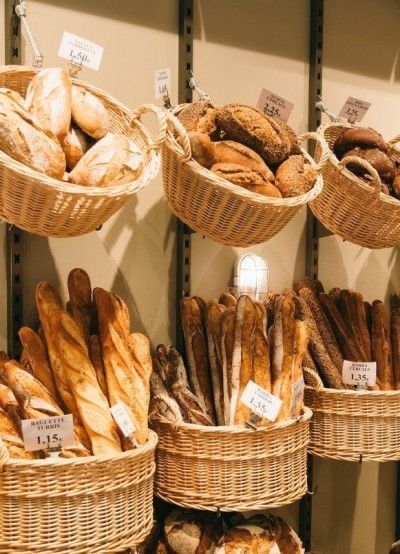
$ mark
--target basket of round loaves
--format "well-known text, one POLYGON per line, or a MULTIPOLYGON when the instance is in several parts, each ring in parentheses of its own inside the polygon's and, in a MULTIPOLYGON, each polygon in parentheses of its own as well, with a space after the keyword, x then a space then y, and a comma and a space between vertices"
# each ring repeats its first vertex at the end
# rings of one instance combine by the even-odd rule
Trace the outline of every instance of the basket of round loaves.
POLYGON ((310 334, 308 351, 303 360, 305 371, 305 404, 314 412, 310 427, 309 452, 317 456, 350 461, 381 461, 400 460, 400 301, 397 295, 392 295, 390 311, 380 299, 368 303, 359 292, 335 288, 326 294, 320 283, 305 279, 297 283, 292 298, 296 307, 296 316, 306 323, 310 334), (346 371, 345 367, 351 367, 350 362, 361 362, 363 367, 371 361, 376 363, 376 378, 368 379, 363 387, 358 384, 363 374, 357 371, 346 371))
POLYGON ((181 311, 186 346, 187 370, 178 352, 173 348, 160 345, 156 350, 152 380, 151 424, 159 438, 156 459, 155 495, 165 500, 181 506, 214 511, 242 511, 280 506, 294 502, 305 494, 307 488, 306 461, 311 411, 303 406, 302 358, 307 349, 308 333, 304 324, 295 318, 293 301, 289 298, 281 298, 276 305, 276 314, 267 321, 267 303, 255 302, 244 294, 238 300, 225 292, 220 298, 206 303, 198 297, 182 299, 181 311), (248 385, 255 384, 282 401, 275 422, 253 415, 247 404, 241 402, 242 395, 248 385))
POLYGON ((294 132, 287 124, 276 118, 267 116, 255 108, 239 104, 229 104, 216 109, 208 102, 201 101, 191 104, 179 105, 168 119, 169 124, 163 148, 163 173, 164 187, 168 203, 174 214, 192 229, 218 242, 234 246, 249 246, 266 241, 282 230, 300 208, 318 195, 322 187, 322 179, 319 173, 326 156, 322 154, 318 164, 301 148, 300 143, 310 139, 320 141, 320 151, 328 153, 322 138, 314 133, 307 133, 298 138, 294 132))
POLYGON ((102 289, 95 289, 92 296, 89 278, 82 269, 74 269, 68 279, 70 299, 65 309, 57 291, 46 282, 39 283, 36 290, 36 301, 41 326, 38 332, 23 326, 19 333, 23 349, 20 361, 10 360, 2 352, 0 359, 0 507, 2 522, 0 529, 0 552, 53 554, 123 552, 143 541, 153 526, 153 482, 157 437, 148 427, 149 382, 152 366, 149 341, 144 335, 130 332, 129 313, 125 303, 120 297, 102 289), (55 425, 66 418, 65 414, 73 415, 73 433, 67 444, 60 446, 57 428, 53 426, 50 435, 33 436, 34 449, 24 434, 26 427, 38 429, 39 421, 54 416, 46 425, 55 425), (122 404, 133 425, 127 438, 121 433, 110 407, 122 404), (57 451, 50 458, 48 446, 57 451))
POLYGON ((0 218, 25 230, 43 236, 67 237, 81 235, 95 230, 126 204, 130 197, 156 177, 159 169, 159 152, 166 128, 165 117, 156 106, 144 105, 132 112, 105 92, 79 80, 72 79, 65 69, 44 69, 37 72, 31 68, 4 66, 0 71, 0 218), (160 120, 160 135, 154 142, 138 118, 146 112, 154 112, 160 120))
MULTIPOLYGON (((310 203, 311 210, 324 226, 344 239, 359 245, 373 249, 396 246, 400 241, 400 151, 394 147, 398 141, 398 137, 388 142, 376 131, 370 128, 356 127, 344 122, 328 124, 319 128, 318 133, 325 139, 329 146, 329 155, 326 163, 322 169, 324 184, 321 194, 310 203)), ((316 157, 319 156, 317 145, 316 157)))

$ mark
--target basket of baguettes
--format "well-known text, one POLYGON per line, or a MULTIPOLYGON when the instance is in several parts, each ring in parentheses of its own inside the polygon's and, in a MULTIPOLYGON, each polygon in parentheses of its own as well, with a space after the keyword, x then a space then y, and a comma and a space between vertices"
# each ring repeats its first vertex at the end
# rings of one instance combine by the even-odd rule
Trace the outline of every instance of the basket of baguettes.
POLYGON ((230 104, 217 108, 208 102, 179 105, 168 118, 168 128, 163 148, 163 173, 164 189, 169 206, 175 215, 192 229, 218 242, 234 246, 249 246, 266 241, 283 229, 301 207, 319 194, 322 187, 322 179, 319 172, 328 153, 322 137, 314 133, 306 133, 300 137, 285 123, 277 118, 267 116, 255 108, 240 104, 230 104), (322 153, 318 165, 299 144, 310 139, 319 142, 322 153))
MULTIPOLYGON (((371 303, 365 301, 360 293, 351 290, 334 288, 327 295, 320 284, 305 278, 296 284, 293 299, 296 305, 296 314, 307 324, 310 335, 308 352, 304 359, 306 388, 305 393, 305 403, 313 412, 310 430, 309 452, 318 456, 351 461, 367 460, 386 461, 400 459, 400 298, 392 295, 390 312, 381 300, 375 300, 371 303), (349 383, 343 370, 344 360, 351 362, 376 362, 376 383, 370 382, 368 388, 362 389, 349 383)), ((361 378, 355 369, 355 382, 361 378)))
POLYGON ((305 325, 295 318, 293 301, 283 297, 275 304, 275 313, 269 310, 268 302, 255 302, 244 294, 237 299, 225 292, 219 299, 206 303, 198 297, 183 297, 181 306, 183 327, 186 345, 187 371, 181 356, 174 348, 161 345, 156 349, 152 382, 151 424, 159 438, 156 460, 155 494, 162 499, 184 506, 210 510, 241 511, 284 505, 295 501, 307 493, 306 459, 311 411, 303 406, 303 391, 302 358, 307 349, 308 335, 305 325), (277 418, 272 422, 265 418, 255 418, 247 404, 241 402, 242 395, 250 380, 282 401, 277 418))
POLYGON ((144 540, 153 525, 153 477, 155 469, 154 454, 157 441, 156 435, 148 429, 149 380, 152 368, 149 341, 143 334, 130 332, 129 312, 123 299, 98 287, 92 294, 89 278, 82 269, 74 269, 68 279, 70 299, 65 310, 57 291, 46 282, 39 283, 35 292, 40 322, 39 333, 28 327, 21 327, 20 336, 23 349, 20 361, 11 360, 3 353, 0 360, 0 509, 1 513, 0 552, 87 553, 123 552, 144 540), (56 416, 60 418, 65 414, 73 414, 75 440, 73 445, 64 445, 58 458, 46 457, 46 450, 30 451, 22 439, 21 422, 56 416), (127 437, 121 433, 109 408, 122 403, 134 429, 127 437))
POLYGON ((156 177, 160 166, 159 152, 166 128, 165 116, 155 105, 143 105, 132 112, 107 93, 80 80, 72 79, 65 69, 46 69, 38 71, 25 67, 3 66, 0 70, 0 218, 25 230, 39 235, 62 237, 82 235, 98 228, 116 212, 138 191, 156 177), (155 112, 160 122, 160 134, 154 142, 139 119, 146 112, 155 112))
MULTIPOLYGON (((371 249, 396 246, 400 241, 400 152, 395 146, 399 137, 387 142, 379 133, 372 129, 353 126, 345 122, 323 125, 317 131, 329 145, 329 155, 322 169, 324 184, 321 194, 310 203, 311 210, 324 226, 344 239, 371 249)), ((316 158, 319 155, 317 146, 316 158)))

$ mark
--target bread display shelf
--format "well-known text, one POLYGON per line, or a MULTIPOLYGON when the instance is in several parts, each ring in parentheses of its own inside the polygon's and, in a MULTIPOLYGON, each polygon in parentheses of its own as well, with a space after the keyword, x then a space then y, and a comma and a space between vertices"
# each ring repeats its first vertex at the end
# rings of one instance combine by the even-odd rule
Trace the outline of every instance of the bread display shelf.
POLYGON ((30 461, 9 459, 7 448, 0 442, 0 507, 2 518, 0 529, 0 551, 49 554, 122 552, 143 541, 153 525, 153 477, 155 469, 154 456, 157 440, 156 434, 151 431, 146 445, 114 457, 96 457, 69 459, 51 459, 30 461))
MULTIPOLYGON (((397 246, 400 242, 400 201, 388 195, 381 192, 381 182, 378 174, 370 164, 364 160, 353 158, 345 158, 340 162, 330 148, 328 158, 322 169, 324 184, 321 194, 310 202, 310 206, 313 213, 327 229, 344 239, 361 246, 373 249, 397 246), (370 185, 349 171, 345 165, 349 163, 357 163, 367 170, 373 181, 370 185)), ((342 122, 329 124, 319 127, 318 132, 331 147, 344 130, 351 128, 350 124, 342 122)), ((400 161, 400 151, 394 148, 400 137, 396 137, 387 143, 391 146, 391 158, 400 161)), ((317 144, 316 158, 324 153, 317 144)))
POLYGON ((296 420, 291 420, 255 430, 237 426, 210 427, 183 423, 173 423, 159 416, 153 418, 153 428, 157 432, 159 440, 156 456, 157 467, 155 481, 155 493, 158 497, 181 506, 214 511, 241 511, 276 507, 292 503, 302 497, 307 492, 306 461, 311 411, 306 408, 302 416, 296 420))
POLYGON ((311 370, 306 370, 308 384, 305 388, 305 403, 313 412, 310 428, 310 436, 309 453, 321 457, 347 461, 375 461, 380 462, 400 460, 400 391, 341 390, 325 388, 319 376, 311 370))
MULTIPOLYGON (((159 150, 163 141, 166 128, 165 116, 159 108, 153 105, 142 105, 132 112, 104 91, 73 78, 73 82, 100 99, 107 111, 110 121, 110 130, 128 137, 142 150, 144 158, 144 169, 138 179, 129 183, 113 185, 106 187, 83 186, 58 180, 31 169, 0 151, 0 218, 26 231, 43 236, 64 237, 78 236, 95 230, 126 204, 129 199, 157 176, 160 164, 159 150), (143 113, 154 112, 160 121, 160 130, 158 138, 154 141, 139 120, 143 113)), ((15 66, 4 66, 0 72, 0 87, 7 87, 24 95, 28 85, 36 72, 32 68, 15 66)))
MULTIPOLYGON (((164 189, 168 203, 173 213, 192 229, 220 243, 235 246, 251 246, 268 240, 284 228, 301 207, 317 197, 322 188, 322 178, 319 174, 312 189, 305 194, 291 198, 275 198, 263 196, 232 184, 227 180, 204 168, 191 157, 190 142, 186 130, 174 115, 170 114, 168 118, 168 129, 163 147, 163 171, 164 189)), ((321 168, 328 153, 323 138, 315 133, 306 133, 299 138, 300 141, 313 140, 319 142, 322 153, 318 164, 303 150, 304 155, 318 172, 321 168)), ((184 105, 176 107, 174 113, 178 114, 184 105)))

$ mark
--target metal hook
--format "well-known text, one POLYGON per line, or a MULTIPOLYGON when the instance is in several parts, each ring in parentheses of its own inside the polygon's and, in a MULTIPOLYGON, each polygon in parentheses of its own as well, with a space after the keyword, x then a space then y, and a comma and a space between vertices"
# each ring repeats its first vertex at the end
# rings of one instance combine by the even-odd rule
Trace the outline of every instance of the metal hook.
POLYGON ((323 101, 321 96, 317 96, 316 108, 319 110, 323 113, 324 113, 330 118, 332 122, 338 122, 342 119, 337 116, 336 115, 329 111, 326 105, 323 101))
POLYGON ((251 429, 255 431, 258 429, 257 423, 259 423, 260 422, 262 418, 253 413, 252 413, 250 417, 250 420, 245 422, 245 425, 251 429))
POLYGON ((314 496, 318 491, 318 484, 316 484, 313 491, 311 491, 307 490, 306 494, 310 496, 314 496))
POLYGON ((210 102, 211 98, 207 93, 198 87, 194 77, 193 73, 190 69, 189 72, 190 76, 189 83, 189 87, 193 90, 195 90, 198 95, 200 100, 203 101, 210 102))

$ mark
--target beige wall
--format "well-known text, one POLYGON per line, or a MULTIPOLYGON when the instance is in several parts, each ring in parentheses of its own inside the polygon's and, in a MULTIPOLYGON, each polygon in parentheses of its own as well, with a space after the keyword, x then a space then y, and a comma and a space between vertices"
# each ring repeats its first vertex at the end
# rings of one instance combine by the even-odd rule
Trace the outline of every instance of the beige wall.
MULTIPOLYGON (((118 215, 99 232, 75 239, 63 240, 26 236, 24 255, 25 316, 28 323, 34 319, 33 288, 38 280, 46 278, 65 287, 66 274, 71 267, 80 265, 88 270, 96 284, 113 288, 127 298, 134 311, 134 325, 147 332, 155 343, 173 338, 175 265, 174 252, 174 225, 162 196, 161 179, 141 193, 118 215)), ((298 132, 306 131, 308 94, 308 0, 195 0, 194 72, 201 87, 209 92, 216 104, 235 100, 255 104, 262 87, 274 90, 295 104, 290 122, 298 132)), ((100 73, 85 70, 81 77, 106 89, 131 107, 153 100, 153 75, 155 69, 171 66, 173 84, 172 97, 175 101, 178 55, 177 20, 178 0, 88 0, 27 0, 31 26, 45 55, 46 66, 60 65, 57 52, 62 32, 66 30, 100 43, 106 48, 100 73)), ((382 130, 388 138, 397 133, 399 78, 398 62, 400 6, 397 0, 326 0, 326 11, 323 98, 334 112, 350 94, 374 103, 364 122, 382 130)), ((326 554, 385 554, 393 538, 394 514, 395 469, 393 464, 352 464, 315 460, 315 477, 320 489, 314 500, 313 541, 314 550, 326 554)), ((391 290, 398 289, 399 273, 396 248, 372 253, 331 237, 321 240, 320 276, 328 288, 335 285, 355 287, 369 298, 386 297, 391 290)), ((271 266, 271 286, 279 291, 305 272, 305 209, 280 234, 269 242, 251 249, 268 258, 271 266)), ((192 292, 209 298, 219 293, 230 282, 233 263, 242 250, 221 246, 195 234, 192 243, 192 292)), ((298 506, 283 508, 280 512, 295 522, 298 506)), ((0 311, 5 306, 4 297, 0 297, 0 311)), ((4 324, 0 329, 3 339, 6 331, 4 324)))

